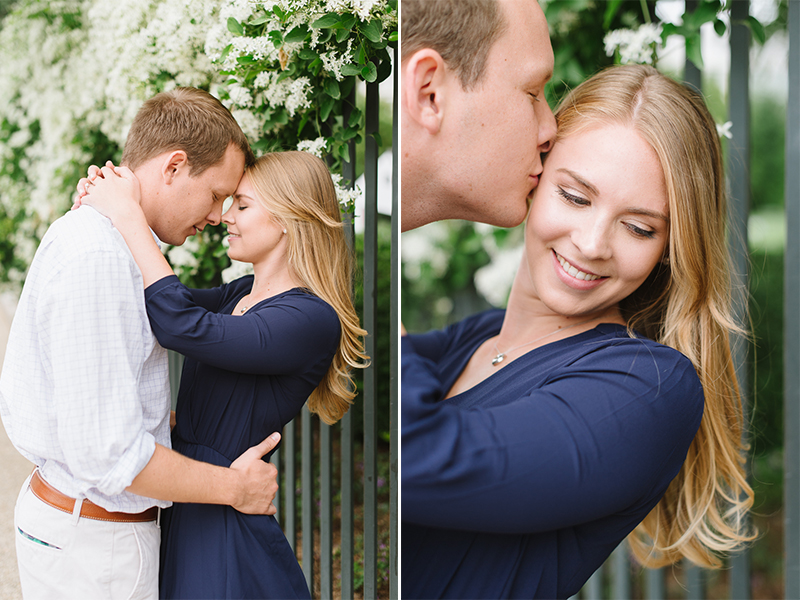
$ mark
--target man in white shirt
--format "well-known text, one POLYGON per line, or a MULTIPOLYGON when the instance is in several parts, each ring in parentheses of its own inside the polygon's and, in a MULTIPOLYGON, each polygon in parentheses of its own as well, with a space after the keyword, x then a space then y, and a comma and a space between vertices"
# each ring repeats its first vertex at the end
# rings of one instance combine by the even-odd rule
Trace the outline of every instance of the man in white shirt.
MULTIPOLYGON (((29 271, 11 329, 0 382, 0 414, 12 443, 37 467, 20 492, 15 514, 16 545, 23 595, 27 598, 158 598, 159 510, 174 501, 227 504, 245 513, 274 514, 273 499, 277 488, 275 467, 261 459, 280 439, 276 433, 225 468, 188 459, 170 449, 169 392, 166 351, 155 340, 146 315, 141 274, 123 239, 106 218, 87 206, 59 218, 45 234, 29 271)), ((220 223, 223 200, 233 194, 253 152, 229 111, 205 91, 181 88, 148 99, 133 122, 121 162, 135 172, 141 184, 143 209, 156 238, 177 246, 209 224, 220 223)))

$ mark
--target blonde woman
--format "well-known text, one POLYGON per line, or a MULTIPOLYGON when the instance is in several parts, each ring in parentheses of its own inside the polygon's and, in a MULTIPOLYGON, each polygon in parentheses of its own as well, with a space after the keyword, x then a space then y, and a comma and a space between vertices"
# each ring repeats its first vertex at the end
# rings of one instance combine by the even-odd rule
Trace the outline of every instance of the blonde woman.
POLYGON ((725 234, 726 202, 720 147, 715 125, 701 97, 649 67, 633 66, 604 70, 571 92, 557 110, 558 134, 530 203, 523 257, 505 310, 485 312, 441 331, 403 338, 402 456, 403 590, 408 597, 563 598, 573 595, 626 536, 637 558, 647 566, 661 566, 685 558, 704 567, 719 567, 721 554, 752 538, 744 519, 753 499, 744 474, 743 413, 729 348, 730 334, 742 332, 733 317, 725 234))
MULTIPOLYGON (((188 289, 178 281, 155 242, 138 205, 138 183, 129 170, 104 167, 81 201, 107 215, 124 237, 144 277, 147 312, 159 343, 186 355, 172 436, 173 449, 198 460, 226 466, 264 432, 279 431, 298 414, 308 398, 309 409, 329 425, 341 419, 355 395, 350 370, 365 366, 361 330, 350 295, 352 258, 345 241, 334 187, 325 163, 310 154, 297 152, 267 154, 248 167, 222 220, 227 226, 230 258, 253 264, 253 274, 211 290, 188 289)), ((160 596, 170 598, 308 598, 310 593, 296 558, 274 517, 245 515, 223 505, 175 504, 162 515, 160 596)))

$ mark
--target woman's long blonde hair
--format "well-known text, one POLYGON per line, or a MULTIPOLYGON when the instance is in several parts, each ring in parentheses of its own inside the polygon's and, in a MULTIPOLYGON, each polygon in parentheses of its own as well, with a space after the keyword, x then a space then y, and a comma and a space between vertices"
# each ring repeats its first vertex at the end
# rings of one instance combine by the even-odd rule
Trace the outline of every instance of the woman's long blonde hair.
POLYGON ((648 568, 672 564, 684 557, 701 567, 720 567, 720 556, 755 538, 745 519, 754 499, 744 471, 747 447, 743 442, 744 413, 730 348, 731 336, 744 334, 744 327, 734 319, 734 302, 729 255, 726 245, 727 200, 719 139, 714 122, 701 96, 650 67, 634 65, 605 69, 566 95, 556 112, 559 138, 602 125, 617 124, 634 128, 658 155, 666 183, 670 216, 669 243, 664 257, 643 285, 620 305, 631 335, 635 330, 658 342, 676 349, 692 360, 705 392, 705 408, 700 427, 689 449, 685 463, 660 502, 628 538, 635 557, 648 568))
POLYGON ((308 399, 309 410, 327 424, 334 424, 346 413, 356 393, 351 374, 351 368, 365 368, 369 360, 364 352, 363 337, 368 334, 361 326, 353 304, 351 291, 354 257, 345 239, 336 192, 329 170, 322 160, 306 152, 292 151, 266 154, 247 167, 246 173, 259 199, 265 207, 286 230, 288 239, 288 264, 302 286, 332 306, 338 316, 341 326, 339 346, 328 371, 321 382, 308 399))

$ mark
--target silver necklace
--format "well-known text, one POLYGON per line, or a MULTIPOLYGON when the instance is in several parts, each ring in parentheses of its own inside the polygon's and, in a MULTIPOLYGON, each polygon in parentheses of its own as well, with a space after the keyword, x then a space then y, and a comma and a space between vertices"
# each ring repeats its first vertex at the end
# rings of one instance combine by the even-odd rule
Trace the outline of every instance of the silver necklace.
POLYGON ((496 366, 503 362, 503 361, 509 353, 517 349, 533 344, 554 334, 589 322, 595 319, 590 319, 585 321, 572 324, 566 327, 560 328, 547 334, 525 343, 511 348, 504 352, 500 352, 495 341, 494 344, 494 348, 497 352, 497 355, 491 360, 492 366, 496 366))

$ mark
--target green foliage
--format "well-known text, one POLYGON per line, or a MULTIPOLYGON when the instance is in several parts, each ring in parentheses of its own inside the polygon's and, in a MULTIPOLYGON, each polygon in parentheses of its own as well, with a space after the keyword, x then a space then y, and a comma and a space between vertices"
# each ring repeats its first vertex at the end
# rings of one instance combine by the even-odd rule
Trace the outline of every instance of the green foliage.
POLYGON ((263 132, 270 132, 254 143, 256 150, 267 151, 296 148, 298 140, 324 137, 332 171, 340 172, 343 162, 348 162, 347 143, 352 140, 361 143, 365 123, 363 112, 356 108, 351 95, 358 80, 371 83, 384 81, 391 74, 391 54, 389 50, 397 42, 396 1, 389 3, 385 17, 365 20, 352 13, 327 13, 308 24, 302 24, 289 28, 290 15, 277 4, 269 10, 262 7, 246 22, 240 23, 232 17, 228 19, 228 28, 234 35, 255 38, 268 37, 279 52, 277 59, 260 58, 253 53, 246 53, 238 57, 236 67, 223 73, 230 76, 228 84, 236 83, 251 89, 262 72, 280 72, 277 81, 304 76, 311 78, 310 105, 294 112, 284 107, 273 107, 267 102, 256 102, 252 112, 263 120, 263 132), (276 20, 282 27, 275 29, 276 20))
POLYGON ((442 327, 489 306, 477 293, 473 280, 476 271, 490 262, 490 256, 483 247, 482 238, 471 224, 454 220, 445 226, 438 224, 427 227, 429 232, 432 226, 442 230, 443 238, 434 240, 430 235, 432 246, 427 259, 411 264, 406 260, 401 275, 401 295, 402 321, 408 331, 419 332, 442 327))

